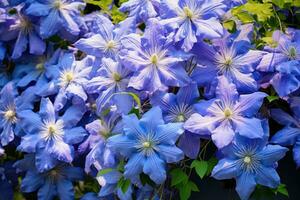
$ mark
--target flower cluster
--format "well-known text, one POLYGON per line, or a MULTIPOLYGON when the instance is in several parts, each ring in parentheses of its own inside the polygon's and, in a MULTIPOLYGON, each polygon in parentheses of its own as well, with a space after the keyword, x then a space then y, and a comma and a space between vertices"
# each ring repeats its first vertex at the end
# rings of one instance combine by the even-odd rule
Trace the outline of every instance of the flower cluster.
MULTIPOLYGON (((274 189, 281 185, 280 178, 276 171, 278 161, 284 157, 289 146, 293 146, 294 162, 300 167, 300 30, 290 28, 273 31, 267 42, 260 46, 256 43, 267 39, 255 34, 259 25, 252 23, 244 23, 230 15, 233 8, 247 2, 235 0, 129 0, 120 5, 110 4, 107 9, 94 10, 82 0, 5 0, 0 3, 0 191, 18 188, 22 194, 36 192, 39 200, 82 198, 81 199, 159 199, 171 198, 179 190, 181 200, 187 199, 192 191, 198 191, 197 185, 188 178, 195 168, 199 176, 210 175, 217 180, 236 179, 236 191, 241 199, 249 199, 258 184, 274 189), (15 176, 21 179, 20 187, 13 186, 2 164, 11 154, 15 156, 13 167, 15 176), (213 158, 219 160, 210 169, 204 167, 209 157, 204 153, 209 146, 213 158), (112 14, 119 7, 119 18, 122 11, 128 16, 116 23, 112 14), (230 30, 223 24, 229 16, 233 19, 235 30, 230 30), (271 117, 281 129, 277 132, 269 131, 271 117), (280 104, 271 104, 274 99, 285 103, 290 109, 280 104)), ((11 191, 6 199, 13 199, 11 191)))

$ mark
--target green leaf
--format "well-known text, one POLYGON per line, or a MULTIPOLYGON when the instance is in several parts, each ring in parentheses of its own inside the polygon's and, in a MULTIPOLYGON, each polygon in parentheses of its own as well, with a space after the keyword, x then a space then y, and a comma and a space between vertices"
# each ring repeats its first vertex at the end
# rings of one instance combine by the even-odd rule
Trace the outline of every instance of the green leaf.
POLYGON ((144 186, 147 184, 153 187, 155 187, 156 184, 153 182, 147 174, 142 173, 141 175, 140 173, 140 179, 142 183, 143 187, 144 186))
POLYGON ((126 179, 123 184, 122 183, 121 189, 124 194, 126 193, 131 183, 130 180, 126 179))
POLYGON ((207 169, 206 176, 209 176, 211 173, 213 169, 218 162, 218 161, 215 157, 211 157, 208 161, 208 165, 207 169))
POLYGON ((202 161, 194 160, 191 165, 192 168, 195 168, 196 172, 201 179, 205 176, 208 169, 208 162, 206 161, 200 160, 202 161))
POLYGON ((232 10, 232 14, 237 17, 244 23, 250 23, 254 21, 254 19, 255 19, 260 22, 265 22, 270 18, 274 16, 274 12, 272 3, 259 3, 250 1, 246 3, 233 9, 232 10))
POLYGON ((229 21, 225 21, 223 24, 223 25, 228 31, 232 33, 236 31, 236 24, 234 20, 227 20, 229 21))
POLYGON ((111 168, 108 168, 100 170, 97 174, 97 176, 102 176, 114 170, 111 168))
POLYGON ((171 182, 171 186, 173 186, 177 185, 181 183, 184 183, 188 181, 188 177, 184 171, 182 169, 176 168, 177 169, 173 169, 170 173, 171 177, 172 177, 171 182))
POLYGON ((186 182, 188 183, 182 183, 177 187, 179 191, 180 197, 181 200, 188 200, 191 195, 191 193, 192 191, 197 192, 199 192, 199 190, 197 186, 194 182, 190 181, 186 182))
POLYGON ((277 96, 268 96, 267 98, 269 102, 270 103, 274 101, 279 99, 279 97, 277 96))
POLYGON ((289 194, 285 184, 280 184, 277 188, 275 192, 276 194, 279 193, 287 197, 289 197, 289 194))

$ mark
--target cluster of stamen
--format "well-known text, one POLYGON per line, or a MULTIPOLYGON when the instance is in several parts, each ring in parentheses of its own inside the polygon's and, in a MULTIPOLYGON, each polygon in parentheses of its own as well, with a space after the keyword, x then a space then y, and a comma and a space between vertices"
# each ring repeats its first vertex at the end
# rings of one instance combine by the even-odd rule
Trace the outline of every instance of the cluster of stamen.
POLYGON ((8 121, 12 123, 15 123, 17 120, 16 113, 13 109, 9 109, 5 111, 4 114, 4 118, 8 121))

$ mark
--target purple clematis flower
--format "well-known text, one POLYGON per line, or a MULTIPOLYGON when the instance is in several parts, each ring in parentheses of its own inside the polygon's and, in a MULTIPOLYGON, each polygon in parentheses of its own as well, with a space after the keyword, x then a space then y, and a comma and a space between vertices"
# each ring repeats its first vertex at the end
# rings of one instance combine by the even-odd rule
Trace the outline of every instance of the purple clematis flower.
MULTIPOLYGON (((197 85, 194 83, 180 88, 177 94, 170 93, 158 92, 154 93, 152 97, 150 97, 150 101, 153 106, 159 106, 162 110, 165 122, 169 123, 170 122, 184 122, 191 117, 190 116, 196 112, 193 106, 199 96, 197 85)), ((192 158, 196 158, 198 154, 200 147, 200 140, 199 135, 194 134, 186 130, 183 135, 180 137, 178 145, 188 157, 192 158)))
POLYGON ((161 19, 160 23, 167 26, 171 28, 174 33, 174 42, 180 42, 180 46, 186 51, 190 51, 193 47, 194 43, 198 41, 197 37, 200 37, 199 41, 205 38, 211 39, 220 37, 223 33, 223 28, 217 18, 220 12, 226 7, 223 3, 223 0, 162 0, 160 7, 162 20, 161 19))
POLYGON ((161 109, 158 107, 154 107, 146 113, 143 116, 140 120, 134 114, 123 116, 123 126, 124 134, 114 135, 108 139, 108 147, 125 157, 129 160, 125 166, 124 176, 132 180, 136 180, 142 172, 149 175, 149 176, 155 183, 159 184, 166 180, 166 171, 165 167, 166 163, 171 163, 180 161, 183 157, 183 153, 180 149, 176 147, 175 143, 180 135, 183 133, 182 127, 182 123, 171 123, 165 124, 163 118, 161 109))
MULTIPOLYGON (((110 58, 102 58, 102 66, 98 70, 93 78, 87 83, 86 88, 87 92, 94 94, 100 94, 96 101, 98 113, 101 113, 103 109, 107 105, 108 101, 113 99, 111 98, 113 94, 122 92, 126 92, 132 73, 129 69, 124 67, 121 63, 115 61, 110 58)), ((127 102, 132 105, 131 98, 127 95, 120 95, 115 98, 121 98, 121 101, 127 102)))
POLYGON ((109 114, 86 125, 86 129, 90 135, 85 142, 80 145, 79 149, 82 151, 88 148, 91 150, 86 157, 85 170, 88 174, 91 170, 92 164, 98 171, 102 169, 107 168, 114 167, 117 163, 117 159, 115 155, 107 146, 107 139, 111 136, 115 134, 122 134, 122 125, 119 118, 120 118, 119 114, 110 112, 109 114))
POLYGON ((190 56, 183 52, 175 50, 168 39, 164 34, 164 28, 155 20, 148 20, 149 23, 142 38, 137 34, 131 34, 125 39, 122 42, 126 49, 122 50, 120 54, 121 60, 125 66, 134 71, 134 73, 129 82, 129 87, 132 87, 138 90, 146 90, 150 92, 153 92, 166 86, 185 86, 190 80, 182 66, 178 64, 186 59, 190 56))
POLYGON ((229 80, 235 84, 239 92, 243 92, 247 93, 256 91, 258 89, 256 80, 254 79, 253 74, 256 64, 258 64, 264 53, 263 51, 254 50, 250 50, 250 39, 253 28, 253 25, 243 25, 238 33, 234 35, 228 33, 223 39, 219 39, 213 40, 211 45, 201 42, 197 43, 192 51, 197 55, 198 63, 202 66, 198 66, 193 72, 192 77, 199 85, 211 87, 211 93, 214 93, 214 90, 218 83, 216 78, 221 75, 226 76, 229 80))
POLYGON ((250 138, 261 138, 263 133, 261 121, 255 117, 255 116, 262 104, 264 99, 267 95, 261 92, 256 92, 251 94, 239 95, 234 84, 228 82, 228 80, 222 75, 219 79, 219 84, 216 90, 216 98, 208 101, 200 101, 195 107, 199 113, 194 114, 188 119, 184 125, 184 128, 189 131, 202 135, 211 135, 212 140, 219 149, 229 145, 233 139, 236 132, 243 136, 250 138))
POLYGON ((58 163, 58 159, 60 161, 71 163, 74 157, 74 149, 73 145, 82 142, 86 134, 85 129, 79 126, 76 126, 81 119, 85 111, 85 108, 81 106, 72 106, 68 108, 62 116, 59 116, 50 100, 43 98, 40 105, 40 110, 37 114, 31 110, 24 110, 19 112, 20 124, 26 135, 22 137, 21 143, 18 147, 18 150, 29 153, 36 153, 36 163, 37 169, 41 172, 43 172, 53 168, 58 163))
POLYGON ((93 24, 92 29, 94 33, 91 37, 79 39, 75 44, 77 48, 89 55, 92 55, 98 58, 109 57, 114 59, 118 58, 119 51, 121 50, 121 42, 124 36, 134 31, 133 24, 130 20, 126 20, 122 22, 117 25, 113 25, 111 21, 106 17, 102 15, 96 15, 93 19, 93 24))
POLYGON ((290 36, 284 34, 279 31, 274 31, 272 38, 272 43, 268 46, 264 47, 268 54, 264 55, 260 63, 257 67, 258 70, 265 74, 266 73, 269 78, 267 79, 274 88, 280 97, 284 97, 294 92, 300 88, 300 72, 299 68, 300 64, 300 43, 299 45, 300 38, 290 36), (271 73, 271 76, 268 74, 271 73))
POLYGON ((212 177, 219 180, 229 179, 234 178, 236 181, 236 190, 242 200, 247 200, 250 196, 254 189, 257 184, 263 185, 272 188, 276 188, 280 183, 280 178, 275 169, 277 166, 277 161, 284 157, 288 149, 284 147, 277 145, 273 145, 267 144, 268 136, 268 131, 269 130, 265 129, 263 134, 266 133, 262 139, 251 139, 247 138, 237 135, 233 143, 229 147, 225 148, 222 152, 224 156, 222 158, 214 168, 212 172, 212 177))
POLYGON ((26 172, 25 176, 22 180, 21 187, 21 191, 26 193, 31 192, 38 190, 37 195, 38 199, 43 199, 52 200, 57 196, 61 199, 69 200, 74 199, 74 190, 72 182, 84 180, 84 174, 82 169, 78 167, 74 167, 63 163, 59 163, 56 167, 46 172, 41 173, 36 169, 34 161, 34 155, 30 154, 25 156, 25 158, 16 162, 14 166, 20 171, 26 172))
POLYGON ((279 131, 272 137, 271 142, 277 144, 285 146, 293 145, 293 150, 294 160, 298 166, 296 167, 300 167, 300 118, 299 110, 300 108, 299 103, 300 101, 298 97, 298 99, 294 99, 291 101, 296 101, 298 105, 296 107, 292 108, 294 115, 295 116, 292 116, 286 113, 280 109, 275 109, 271 110, 271 114, 272 118, 280 124, 285 126, 283 129, 279 131))
POLYGON ((8 32, 10 34, 17 34, 17 37, 12 54, 12 58, 15 59, 20 58, 27 48, 28 45, 30 54, 38 55, 42 55, 45 51, 46 47, 46 43, 42 40, 38 32, 37 27, 32 20, 27 16, 22 13, 22 8, 19 8, 17 12, 16 17, 15 23, 10 26, 8 32))
POLYGON ((158 14, 158 12, 157 12, 160 5, 160 1, 162 0, 130 0, 128 1, 123 3, 119 9, 122 12, 129 12, 128 18, 135 18, 138 23, 143 22, 147 22, 148 19, 156 17, 158 14))
POLYGON ((37 92, 37 94, 43 97, 55 94, 57 94, 54 104, 56 111, 61 110, 66 104, 68 100, 72 100, 72 104, 83 104, 87 99, 87 95, 85 91, 85 86, 88 82, 89 77, 92 67, 93 59, 90 57, 86 57, 80 61, 76 61, 73 53, 66 53, 61 56, 58 64, 56 65, 45 66, 46 72, 46 77, 50 79, 49 83, 43 85, 37 92))
POLYGON ((86 5, 82 1, 64 0, 35 0, 34 2, 30 3, 29 7, 26 9, 26 13, 33 16, 41 17, 40 24, 40 33, 43 38, 47 38, 55 34, 60 31, 61 27, 62 27, 69 33, 73 35, 79 35, 80 31, 80 28, 84 23, 83 19, 80 16, 80 10, 86 5))

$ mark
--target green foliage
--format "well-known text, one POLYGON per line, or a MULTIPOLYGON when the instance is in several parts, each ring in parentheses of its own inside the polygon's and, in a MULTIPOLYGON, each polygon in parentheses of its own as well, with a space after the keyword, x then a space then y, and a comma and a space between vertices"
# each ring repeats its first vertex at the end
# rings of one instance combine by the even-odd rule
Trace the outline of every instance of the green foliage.
POLYGON ((100 170, 97 174, 97 176, 102 176, 108 173, 113 171, 113 169, 111 168, 108 168, 100 170))
POLYGON ((116 24, 122 21, 127 18, 126 14, 123 13, 119 11, 118 6, 119 6, 123 3, 127 1, 128 0, 121 0, 117 6, 115 5, 113 0, 85 0, 86 3, 91 4, 97 6, 101 9, 101 12, 109 16, 113 22, 114 23, 116 24))
POLYGON ((123 177, 118 181, 117 185, 118 189, 119 187, 123 193, 126 193, 131 183, 130 180, 126 179, 123 177))
POLYGON ((204 179, 202 178, 206 175, 208 168, 208 162, 203 160, 199 161, 198 160, 194 160, 191 165, 191 167, 195 169, 196 172, 201 179, 204 179))
POLYGON ((171 177, 172 177, 171 182, 171 186, 173 186, 179 191, 180 199, 182 200, 186 200, 190 197, 192 192, 199 192, 199 190, 196 184, 190 180, 189 181, 189 177, 182 169, 178 168, 174 168, 170 173, 171 177))
POLYGON ((284 196, 289 197, 289 194, 285 184, 280 184, 274 191, 274 192, 277 196, 278 193, 283 195, 284 196))
POLYGON ((271 3, 261 3, 249 1, 247 3, 235 8, 232 10, 232 14, 237 17, 244 23, 251 23, 255 21, 262 22, 264 22, 269 19, 269 18, 274 16, 274 12, 273 7, 271 3))

